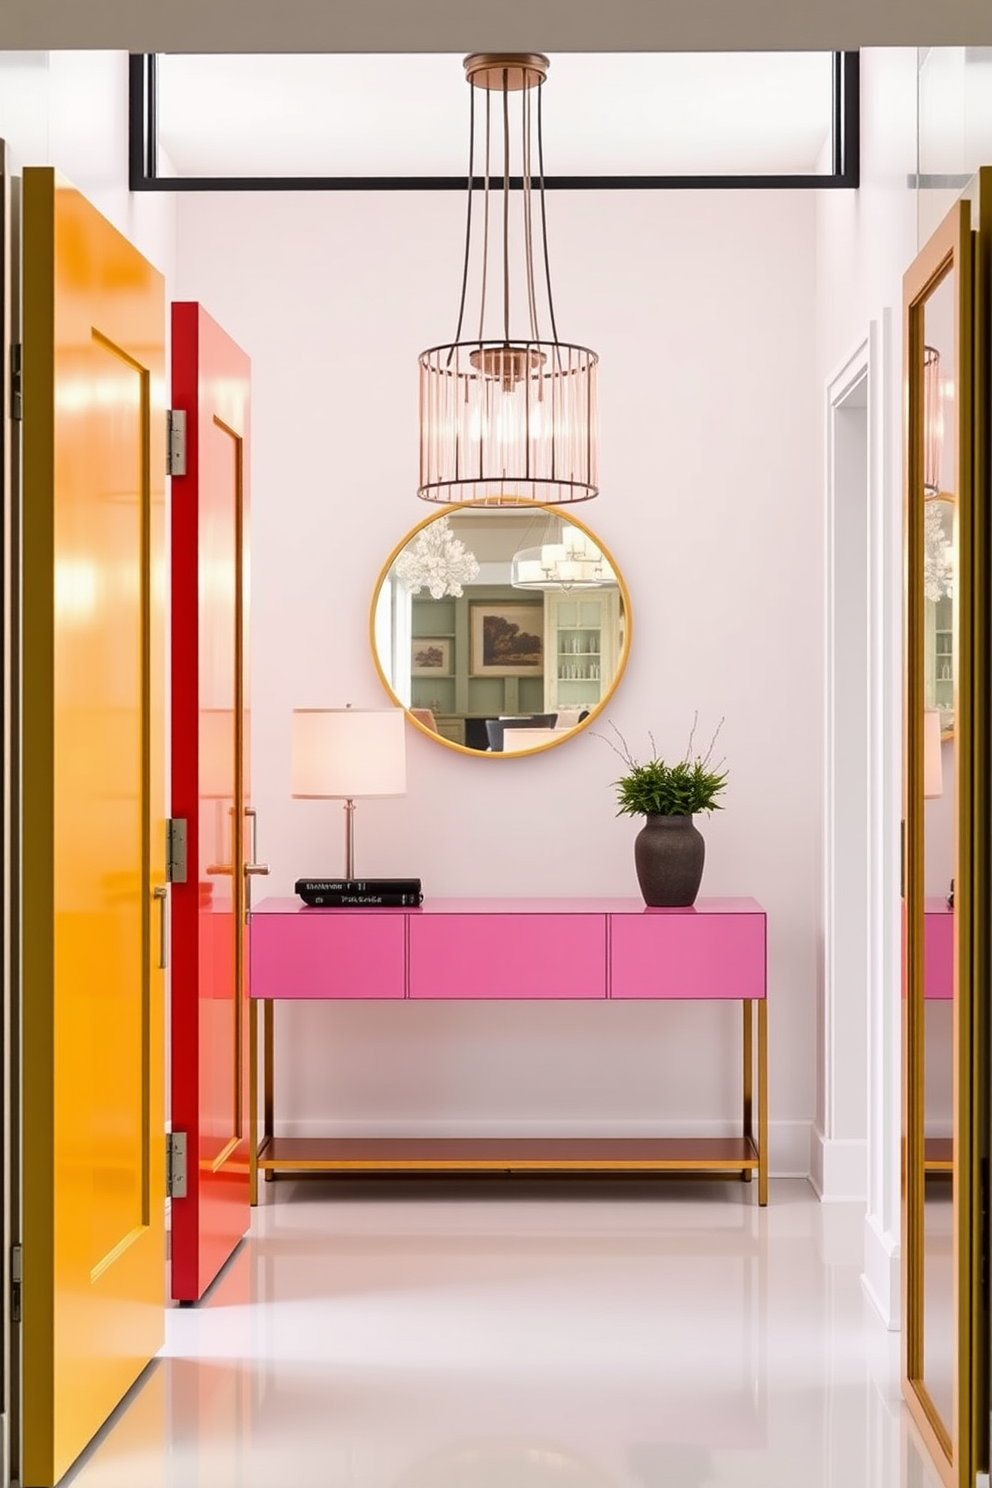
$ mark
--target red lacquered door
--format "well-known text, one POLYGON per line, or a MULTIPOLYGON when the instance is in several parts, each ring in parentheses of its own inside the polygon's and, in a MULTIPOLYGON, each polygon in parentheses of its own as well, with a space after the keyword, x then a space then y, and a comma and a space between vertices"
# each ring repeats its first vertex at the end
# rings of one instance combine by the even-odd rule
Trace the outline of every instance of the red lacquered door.
POLYGON ((172 306, 172 408, 186 415, 185 474, 172 474, 172 816, 187 826, 186 880, 174 883, 171 1009, 171 1129, 187 1136, 186 1193, 172 1204, 172 1295, 180 1301, 198 1300, 249 1227, 247 962, 245 936, 248 876, 254 840, 247 741, 249 712, 247 683, 249 358, 195 302, 172 306))

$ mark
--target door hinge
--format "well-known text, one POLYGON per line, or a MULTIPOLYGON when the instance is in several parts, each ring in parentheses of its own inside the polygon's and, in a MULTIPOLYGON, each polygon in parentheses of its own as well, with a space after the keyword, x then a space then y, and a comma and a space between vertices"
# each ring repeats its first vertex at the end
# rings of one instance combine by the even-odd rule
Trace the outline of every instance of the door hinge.
POLYGON ((11 1295, 11 1322, 20 1323, 22 1319, 22 1248, 19 1244, 11 1246, 10 1265, 11 1295))
POLYGON ((169 410, 167 416, 167 473, 172 476, 184 476, 187 471, 187 459, 186 412, 182 410, 169 410))
POLYGON ((10 349, 10 370, 11 384, 10 407, 10 417, 14 420, 20 421, 23 417, 22 366, 22 345, 18 343, 13 343, 10 349))
POLYGON ((181 1198, 187 1196, 187 1133, 173 1132, 166 1135, 166 1190, 168 1198, 181 1198))
POLYGON ((187 883, 187 820, 180 818, 169 818, 166 823, 166 875, 169 883, 183 884, 187 883))

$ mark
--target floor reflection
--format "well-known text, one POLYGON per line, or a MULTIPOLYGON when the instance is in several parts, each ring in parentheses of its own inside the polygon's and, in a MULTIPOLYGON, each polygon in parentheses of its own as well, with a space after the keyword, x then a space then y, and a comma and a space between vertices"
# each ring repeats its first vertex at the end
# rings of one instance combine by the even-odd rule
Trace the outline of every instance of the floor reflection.
POLYGON ((932 1488, 899 1403, 899 1335, 886 1333, 859 1285, 864 1216, 855 1206, 821 1206, 803 1182, 775 1182, 766 1211, 739 1182, 681 1182, 668 1179, 546 1183, 536 1180, 306 1181, 269 1184, 251 1236, 201 1307, 170 1311, 166 1352, 147 1384, 71 1476, 75 1488, 273 1488, 733 1488, 750 1483, 766 1488, 932 1488), (141 1412, 158 1420, 156 1430, 134 1430, 141 1412), (146 1402, 162 1391, 158 1417, 146 1402))
POLYGON ((927 1177, 923 1220, 924 1228, 924 1360, 923 1379, 933 1402, 948 1427, 953 1419, 954 1334, 953 1242, 953 1187, 950 1175, 937 1174, 927 1177))

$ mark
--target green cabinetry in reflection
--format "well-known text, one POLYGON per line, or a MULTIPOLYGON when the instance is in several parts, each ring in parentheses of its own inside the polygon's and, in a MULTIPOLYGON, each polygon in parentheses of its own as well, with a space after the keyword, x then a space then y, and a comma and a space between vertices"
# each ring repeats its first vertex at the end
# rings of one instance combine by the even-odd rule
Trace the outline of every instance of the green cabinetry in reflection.
MULTIPOLYGON (((461 596, 436 600, 426 593, 412 596, 413 664, 411 670, 411 707, 429 709, 446 720, 441 733, 455 742, 464 742, 464 730, 459 730, 455 720, 543 712, 549 640, 545 627, 545 667, 530 677, 471 676, 470 605, 485 601, 501 604, 520 604, 524 596, 509 585, 474 585, 461 596), (418 655, 427 666, 417 666, 418 655), (418 642, 434 642, 429 646, 418 646, 418 642)), ((534 596, 525 596, 529 608, 534 596)))
POLYGON ((597 706, 613 682, 623 641, 619 589, 611 586, 593 591, 550 593, 546 595, 546 651, 544 712, 566 709, 592 709, 597 706))

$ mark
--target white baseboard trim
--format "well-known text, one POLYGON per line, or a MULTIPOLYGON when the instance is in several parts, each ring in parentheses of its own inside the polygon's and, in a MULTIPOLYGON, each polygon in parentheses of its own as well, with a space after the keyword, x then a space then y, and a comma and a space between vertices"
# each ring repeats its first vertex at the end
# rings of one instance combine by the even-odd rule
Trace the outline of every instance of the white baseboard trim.
POLYGON ((867 1202, 867 1142, 862 1139, 827 1139, 815 1124, 810 1131, 809 1171, 811 1184, 822 1202, 867 1202))
MULTIPOLYGON (((276 1120, 276 1135, 289 1137, 420 1138, 515 1138, 534 1137, 578 1139, 589 1138, 681 1137, 694 1138, 738 1136, 740 1127, 728 1121, 687 1122, 669 1121, 553 1121, 492 1119, 488 1120, 385 1120, 363 1119, 333 1121, 308 1119, 276 1120)), ((768 1160, 770 1178, 809 1178, 810 1125, 808 1121, 769 1122, 768 1160)))
POLYGON ((881 1229, 875 1216, 867 1215, 865 1225, 864 1269, 862 1276, 862 1284, 866 1294, 887 1328, 892 1331, 900 1331, 902 1298, 901 1285, 901 1252, 899 1243, 890 1233, 881 1229))

